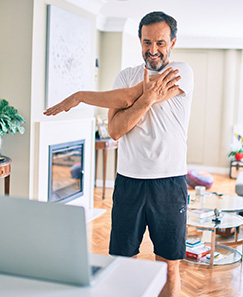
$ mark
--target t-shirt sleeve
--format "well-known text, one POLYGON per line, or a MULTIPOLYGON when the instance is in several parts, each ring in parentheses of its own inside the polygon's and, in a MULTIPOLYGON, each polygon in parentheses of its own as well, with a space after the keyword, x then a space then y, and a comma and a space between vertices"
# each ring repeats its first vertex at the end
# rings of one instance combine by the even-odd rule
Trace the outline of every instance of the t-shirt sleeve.
POLYGON ((184 93, 186 95, 192 91, 193 91, 194 85, 194 77, 192 68, 186 63, 179 62, 174 64, 176 65, 172 67, 175 69, 177 69, 179 70, 179 74, 181 77, 181 79, 176 83, 180 86, 179 87, 184 93))
POLYGON ((123 70, 117 74, 113 83, 113 89, 115 89, 128 88, 129 86, 127 82, 129 81, 129 77, 128 79, 129 74, 127 70, 125 70, 127 69, 123 70))

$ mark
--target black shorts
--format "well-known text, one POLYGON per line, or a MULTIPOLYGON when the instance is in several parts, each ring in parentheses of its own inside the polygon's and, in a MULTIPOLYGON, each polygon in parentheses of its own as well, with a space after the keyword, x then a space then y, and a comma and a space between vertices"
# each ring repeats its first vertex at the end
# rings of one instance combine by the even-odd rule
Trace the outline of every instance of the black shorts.
POLYGON ((133 256, 139 253, 139 248, 147 225, 148 226, 149 234, 154 246, 154 253, 157 255, 169 260, 185 259, 186 222, 187 196, 187 189, 186 176, 182 176, 157 179, 138 179, 130 178, 117 174, 113 196, 112 225, 110 240, 110 248, 109 253, 112 255, 133 256))

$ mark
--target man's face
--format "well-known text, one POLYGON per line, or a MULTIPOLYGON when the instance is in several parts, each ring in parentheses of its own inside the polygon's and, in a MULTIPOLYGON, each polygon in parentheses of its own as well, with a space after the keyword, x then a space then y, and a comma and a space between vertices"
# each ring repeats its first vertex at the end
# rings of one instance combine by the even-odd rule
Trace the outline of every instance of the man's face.
POLYGON ((166 66, 169 62, 170 53, 174 46, 176 41, 175 37, 171 42, 171 36, 170 27, 163 20, 163 22, 147 25, 142 26, 141 37, 140 41, 142 46, 142 54, 148 69, 153 70, 159 71, 166 66))

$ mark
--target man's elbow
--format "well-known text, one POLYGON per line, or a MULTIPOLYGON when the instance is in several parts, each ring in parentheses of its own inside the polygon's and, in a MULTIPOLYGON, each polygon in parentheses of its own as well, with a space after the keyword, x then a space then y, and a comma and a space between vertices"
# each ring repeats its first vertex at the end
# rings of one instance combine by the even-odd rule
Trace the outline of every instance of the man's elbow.
POLYGON ((108 127, 108 131, 109 135, 112 139, 116 141, 120 139, 118 138, 122 137, 118 134, 120 133, 115 132, 114 129, 112 129, 108 127))

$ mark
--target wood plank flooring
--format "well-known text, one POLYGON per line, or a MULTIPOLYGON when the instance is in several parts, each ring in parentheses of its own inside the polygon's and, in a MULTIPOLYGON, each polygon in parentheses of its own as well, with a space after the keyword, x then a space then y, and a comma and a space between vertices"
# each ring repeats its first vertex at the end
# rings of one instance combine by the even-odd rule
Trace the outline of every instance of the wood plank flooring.
MULTIPOLYGON (((242 262, 230 265, 215 267, 213 269, 201 268, 181 262, 180 267, 180 271, 182 283, 181 297, 192 297, 197 296, 202 297, 206 296, 219 297, 238 297, 243 296, 243 267, 242 262)), ((107 210, 105 214, 88 224, 89 247, 92 253, 103 254, 108 254, 110 228, 111 224, 110 215, 111 217, 112 197, 113 189, 106 189, 106 199, 102 201, 102 188, 96 188, 94 192, 94 204, 95 208, 102 208, 107 210)), ((220 193, 231 194, 235 195, 235 180, 231 179, 226 175, 218 175, 214 174, 214 183, 210 191, 215 191, 220 193)), ((153 248, 147 231, 146 231, 140 250, 139 259, 150 260, 154 260, 153 248)), ((240 251, 242 251, 242 246, 235 246, 240 251)))

